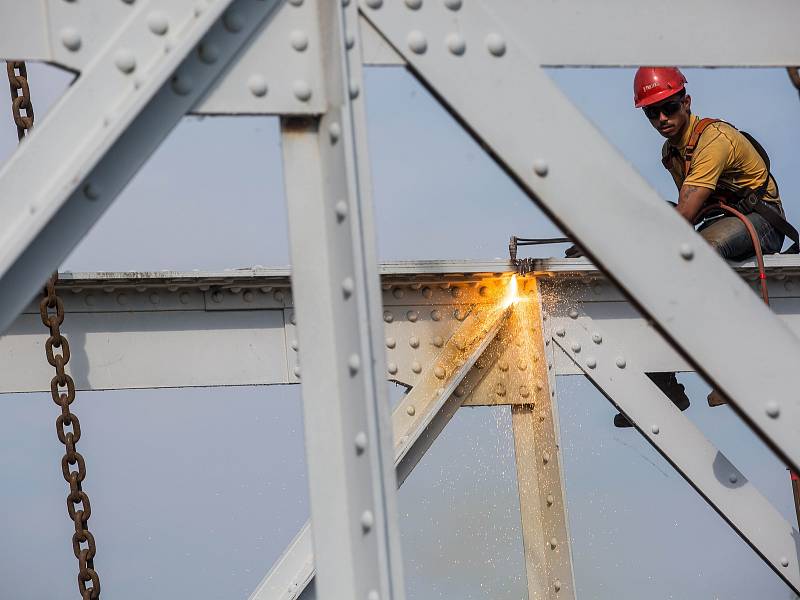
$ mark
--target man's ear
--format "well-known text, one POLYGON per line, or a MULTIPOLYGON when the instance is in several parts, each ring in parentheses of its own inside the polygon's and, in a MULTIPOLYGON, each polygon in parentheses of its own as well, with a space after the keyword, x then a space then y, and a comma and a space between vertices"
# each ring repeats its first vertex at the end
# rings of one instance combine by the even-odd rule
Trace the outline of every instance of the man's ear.
POLYGON ((688 112, 692 111, 691 110, 691 96, 687 94, 684 98, 685 106, 688 112))

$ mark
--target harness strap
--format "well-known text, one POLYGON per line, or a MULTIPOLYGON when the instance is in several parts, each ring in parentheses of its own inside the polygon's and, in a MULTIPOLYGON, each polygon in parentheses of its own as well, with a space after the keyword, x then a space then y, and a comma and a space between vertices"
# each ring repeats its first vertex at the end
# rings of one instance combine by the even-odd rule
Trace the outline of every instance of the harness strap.
POLYGON ((702 118, 697 124, 691 134, 686 147, 683 165, 683 174, 685 178, 688 174, 692 160, 694 151, 699 141, 700 137, 706 128, 713 123, 722 122, 722 119, 706 118, 702 118))
POLYGON ((753 207, 753 211, 760 215, 774 228, 793 242, 791 246, 782 253, 787 254, 796 254, 800 253, 800 235, 797 229, 786 220, 781 214, 767 206, 767 203, 760 199, 758 199, 753 207))

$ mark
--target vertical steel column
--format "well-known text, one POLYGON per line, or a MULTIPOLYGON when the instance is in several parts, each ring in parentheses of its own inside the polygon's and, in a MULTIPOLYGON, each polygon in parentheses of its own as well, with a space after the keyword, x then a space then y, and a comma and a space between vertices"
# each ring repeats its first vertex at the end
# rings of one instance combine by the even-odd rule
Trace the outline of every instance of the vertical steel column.
POLYGON ((346 30, 343 3, 319 1, 321 46, 328 111, 319 118, 284 118, 281 122, 293 273, 292 284, 298 324, 304 415, 315 555, 318 575, 316 590, 320 600, 403 600, 402 568, 396 514, 396 491, 391 434, 383 375, 386 364, 382 349, 381 295, 375 255, 366 164, 358 158, 367 156, 363 135, 355 133, 356 123, 363 126, 350 101, 360 90, 360 83, 348 66, 348 55, 356 45, 358 29, 346 30))
POLYGON ((575 599, 575 590, 560 452, 552 373, 551 345, 547 344, 541 312, 541 299, 536 281, 531 278, 526 282, 527 300, 517 304, 515 340, 519 357, 513 365, 507 365, 508 373, 514 373, 512 385, 527 390, 528 404, 512 405, 512 422, 527 580, 530 600, 575 599))

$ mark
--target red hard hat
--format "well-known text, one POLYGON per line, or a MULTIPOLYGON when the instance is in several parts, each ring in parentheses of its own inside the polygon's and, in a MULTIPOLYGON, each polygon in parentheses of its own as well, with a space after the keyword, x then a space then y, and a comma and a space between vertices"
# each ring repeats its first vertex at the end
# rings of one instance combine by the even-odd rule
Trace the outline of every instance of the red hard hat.
POLYGON ((634 83, 634 95, 635 107, 638 108, 656 103, 684 89, 687 80, 677 67, 640 67, 635 74, 634 83))

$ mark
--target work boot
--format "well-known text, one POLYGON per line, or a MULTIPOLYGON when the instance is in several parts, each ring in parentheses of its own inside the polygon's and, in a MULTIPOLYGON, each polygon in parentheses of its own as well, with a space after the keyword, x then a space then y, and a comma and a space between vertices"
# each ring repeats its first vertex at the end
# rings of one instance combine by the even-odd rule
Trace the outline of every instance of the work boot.
MULTIPOLYGON (((675 373, 668 373, 647 373, 647 375, 666 396, 682 411, 686 410, 690 405, 690 401, 685 392, 684 386, 677 381, 675 373)), ((632 423, 622 414, 618 414, 614 416, 614 426, 620 428, 631 427, 632 423)))

